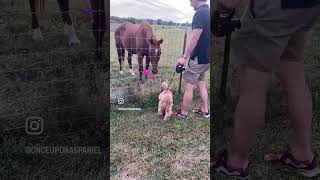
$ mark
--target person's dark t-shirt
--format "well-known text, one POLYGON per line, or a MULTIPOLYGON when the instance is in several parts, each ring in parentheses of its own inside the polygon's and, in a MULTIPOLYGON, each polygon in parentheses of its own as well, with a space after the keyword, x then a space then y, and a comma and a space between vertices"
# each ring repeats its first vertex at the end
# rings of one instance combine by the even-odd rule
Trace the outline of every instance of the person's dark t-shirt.
POLYGON ((206 64, 210 63, 210 49, 211 51, 210 40, 211 35, 210 28, 210 9, 208 5, 204 4, 197 9, 195 14, 193 17, 192 25, 192 29, 203 29, 203 31, 193 52, 191 53, 190 60, 194 60, 197 56, 198 60, 198 64, 206 64))

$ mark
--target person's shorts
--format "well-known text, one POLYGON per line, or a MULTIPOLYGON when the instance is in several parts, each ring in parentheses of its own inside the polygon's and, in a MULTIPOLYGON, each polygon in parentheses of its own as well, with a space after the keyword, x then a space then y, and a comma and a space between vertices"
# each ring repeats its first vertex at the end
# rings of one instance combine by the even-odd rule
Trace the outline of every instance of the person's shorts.
POLYGON ((188 83, 195 85, 197 81, 204 81, 205 79, 205 74, 208 69, 209 69, 210 65, 211 64, 198 64, 198 59, 196 58, 193 60, 189 60, 189 64, 185 70, 183 74, 183 80, 187 82, 188 83))
POLYGON ((303 61, 303 52, 305 41, 307 38, 308 33, 316 21, 318 16, 320 15, 320 5, 305 9, 281 9, 281 0, 253 0, 254 2, 246 10, 242 18, 242 28, 234 33, 233 34, 231 42, 231 49, 230 60, 232 64, 248 66, 257 70, 265 72, 273 72, 281 61, 303 61))

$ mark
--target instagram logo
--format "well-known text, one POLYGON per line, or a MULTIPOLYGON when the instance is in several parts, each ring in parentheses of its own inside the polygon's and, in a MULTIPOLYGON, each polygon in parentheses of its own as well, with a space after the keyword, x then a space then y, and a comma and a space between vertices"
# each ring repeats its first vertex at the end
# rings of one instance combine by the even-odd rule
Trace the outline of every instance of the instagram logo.
POLYGON ((42 133, 43 131, 43 119, 40 117, 30 117, 26 119, 26 133, 32 135, 38 135, 42 133))
POLYGON ((119 106, 120 104, 124 104, 124 99, 122 98, 118 98, 118 102, 119 106))

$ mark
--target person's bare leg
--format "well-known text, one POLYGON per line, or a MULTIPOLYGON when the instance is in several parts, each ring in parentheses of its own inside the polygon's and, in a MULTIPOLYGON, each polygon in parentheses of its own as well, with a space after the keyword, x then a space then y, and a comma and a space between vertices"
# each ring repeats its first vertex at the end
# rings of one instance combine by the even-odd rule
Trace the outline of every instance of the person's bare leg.
POLYGON ((247 67, 239 67, 240 73, 240 95, 238 104, 236 108, 234 126, 233 133, 229 149, 228 165, 234 167, 241 167, 245 166, 248 161, 248 157, 250 148, 254 141, 257 130, 264 124, 266 103, 266 97, 269 81, 271 76, 270 73, 260 72, 251 68, 247 67))
POLYGON ((201 101, 201 105, 200 107, 202 112, 208 112, 208 95, 206 87, 205 81, 202 81, 198 80, 197 82, 197 86, 199 90, 201 101))
POLYGON ((184 95, 183 100, 182 107, 181 111, 182 115, 187 115, 188 113, 189 108, 192 102, 193 97, 193 93, 194 85, 190 83, 186 83, 184 87, 184 95))
POLYGON ((301 160, 312 160, 313 156, 311 144, 312 132, 312 99, 309 88, 306 82, 305 77, 304 68, 302 64, 297 62, 281 61, 280 65, 277 73, 287 91, 288 95, 288 105, 290 125, 291 131, 288 137, 291 152, 296 159, 301 160))

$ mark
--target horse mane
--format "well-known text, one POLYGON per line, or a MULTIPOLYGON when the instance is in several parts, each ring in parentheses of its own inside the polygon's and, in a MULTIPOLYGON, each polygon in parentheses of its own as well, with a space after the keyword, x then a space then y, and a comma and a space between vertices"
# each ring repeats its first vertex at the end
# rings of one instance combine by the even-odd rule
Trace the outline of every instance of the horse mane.
POLYGON ((144 20, 145 21, 142 21, 139 27, 145 34, 146 32, 146 38, 148 39, 150 39, 154 42, 152 43, 156 43, 157 41, 157 39, 154 33, 153 29, 148 21, 144 20))

